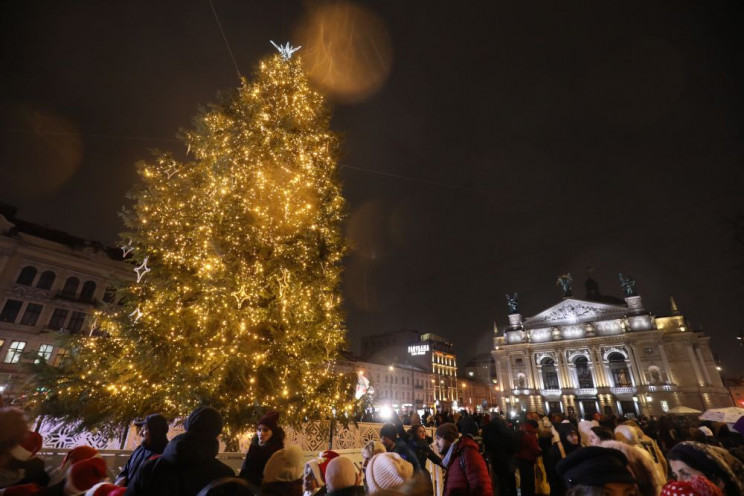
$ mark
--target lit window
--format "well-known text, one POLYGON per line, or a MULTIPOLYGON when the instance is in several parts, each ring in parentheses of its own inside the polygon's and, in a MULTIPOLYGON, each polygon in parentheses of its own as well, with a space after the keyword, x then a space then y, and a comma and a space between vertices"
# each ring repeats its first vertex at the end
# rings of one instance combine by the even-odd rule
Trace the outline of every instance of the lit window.
POLYGON ((66 319, 68 314, 68 310, 62 309, 57 307, 54 311, 49 323, 49 328, 51 329, 58 330, 64 327, 66 319))
POLYGON ((63 362, 69 354, 68 350, 64 349, 59 349, 56 355, 52 365, 56 367, 59 367, 63 362))
POLYGON ((16 282, 18 284, 30 286, 33 282, 37 273, 37 269, 32 266, 27 266, 22 269, 19 275, 16 282))
POLYGON ((8 299, 0 315, 0 321, 7 322, 15 322, 16 319, 23 303, 22 301, 16 300, 8 299))
POLYGON ((68 325, 68 328, 71 333, 79 332, 82 328, 87 314, 81 312, 73 311, 68 325))
POLYGON ((25 347, 26 342, 18 341, 13 341, 10 346, 5 358, 4 363, 18 363, 21 357, 21 355, 25 347))
POLYGON ((41 363, 43 359, 44 363, 48 362, 51 357, 53 350, 53 346, 48 344, 42 344, 38 351, 38 358, 33 362, 36 364, 41 363))
POLYGON ((43 307, 42 305, 31 303, 29 303, 26 308, 26 310, 19 324, 31 326, 37 325, 36 324, 43 307))

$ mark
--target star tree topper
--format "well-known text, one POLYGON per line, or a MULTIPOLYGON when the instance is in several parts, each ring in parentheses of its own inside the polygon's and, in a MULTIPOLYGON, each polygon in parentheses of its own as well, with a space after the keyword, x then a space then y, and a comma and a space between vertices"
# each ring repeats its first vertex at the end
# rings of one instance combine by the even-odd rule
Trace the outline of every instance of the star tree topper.
POLYGON ((279 51, 281 55, 285 60, 289 60, 293 54, 295 52, 301 48, 301 46, 296 47, 292 47, 288 41, 285 46, 278 45, 270 39, 271 44, 279 51))

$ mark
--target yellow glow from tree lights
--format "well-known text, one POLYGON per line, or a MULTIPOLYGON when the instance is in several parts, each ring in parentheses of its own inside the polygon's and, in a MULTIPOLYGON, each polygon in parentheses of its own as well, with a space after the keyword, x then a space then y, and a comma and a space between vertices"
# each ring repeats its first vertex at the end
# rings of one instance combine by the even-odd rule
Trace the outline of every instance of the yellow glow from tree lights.
POLYGON ((133 205, 122 213, 128 230, 121 237, 134 248, 129 259, 139 268, 147 258, 147 269, 139 282, 126 283, 116 296, 124 302, 104 308, 95 316, 107 337, 73 337, 64 345, 73 352, 62 368, 41 370, 39 384, 50 391, 37 397, 40 412, 62 417, 83 419, 84 424, 124 422, 157 410, 169 417, 182 416, 200 404, 208 404, 223 412, 229 436, 251 426, 264 408, 283 411, 283 422, 328 416, 333 408, 349 412, 353 390, 331 371, 332 364, 346 337, 340 309, 341 260, 346 248, 341 229, 346 210, 337 176, 338 139, 329 129, 329 115, 321 95, 311 89, 297 57, 287 60, 277 54, 262 61, 253 82, 244 80, 236 92, 203 110, 183 137, 193 161, 181 163, 166 153, 136 166, 141 180, 130 195, 133 205), (138 308, 142 314, 136 321, 129 315, 138 308))

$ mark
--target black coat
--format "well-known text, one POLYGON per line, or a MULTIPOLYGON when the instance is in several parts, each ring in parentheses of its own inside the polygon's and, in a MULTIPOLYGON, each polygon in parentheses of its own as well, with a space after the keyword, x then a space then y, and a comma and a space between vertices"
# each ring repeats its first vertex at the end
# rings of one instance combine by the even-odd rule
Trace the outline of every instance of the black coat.
POLYGON ((515 441, 515 436, 513 432, 509 430, 504 421, 496 417, 483 427, 482 437, 485 450, 488 454, 492 464, 500 464, 507 465, 516 451, 515 441))
POLYGON ((264 468, 270 457, 277 451, 284 448, 284 432, 277 429, 280 432, 274 432, 274 434, 265 444, 260 445, 255 437, 250 445, 241 469, 239 476, 258 486, 262 483, 264 468))
POLYGON ((143 465, 153 457, 163 454, 164 448, 159 451, 154 451, 150 449, 143 444, 142 444, 136 448, 128 460, 122 471, 117 477, 117 479, 124 477, 130 482, 143 465))
POLYGON ((419 461, 420 466, 425 470, 427 459, 431 460, 433 464, 441 466, 442 460, 430 447, 426 440, 416 438, 408 442, 408 445, 415 453, 419 461))
POLYGON ((209 438, 188 432, 174 437, 167 446, 161 457, 146 462, 134 476, 127 488, 126 495, 141 496, 195 496, 205 486, 212 481, 224 477, 231 477, 235 475, 233 469, 216 459, 219 449, 219 445, 216 438, 209 438))

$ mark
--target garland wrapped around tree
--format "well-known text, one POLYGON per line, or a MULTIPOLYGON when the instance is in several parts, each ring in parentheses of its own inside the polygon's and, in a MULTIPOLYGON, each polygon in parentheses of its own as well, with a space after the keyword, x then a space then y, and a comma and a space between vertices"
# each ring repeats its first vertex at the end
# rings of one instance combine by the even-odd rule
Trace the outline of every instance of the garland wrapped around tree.
POLYGON ((183 416, 201 403, 216 407, 225 417, 227 434, 233 436, 252 425, 265 409, 279 409, 288 423, 329 416, 333 408, 341 416, 351 414, 354 377, 338 377, 331 368, 345 340, 340 303, 341 261, 347 247, 341 232, 346 209, 337 174, 338 137, 329 128, 330 116, 322 96, 311 88, 298 58, 286 52, 263 59, 252 83, 244 79, 238 90, 200 112, 183 139, 194 161, 182 162, 167 154, 157 154, 153 161, 137 164, 141 183, 130 193, 133 205, 122 213, 128 232, 122 234, 125 256, 134 263, 133 280, 121 286, 115 302, 96 314, 93 336, 69 336, 63 346, 71 352, 60 368, 36 366, 36 406, 39 413, 82 423, 83 427, 121 424, 154 411, 172 417, 183 416))

